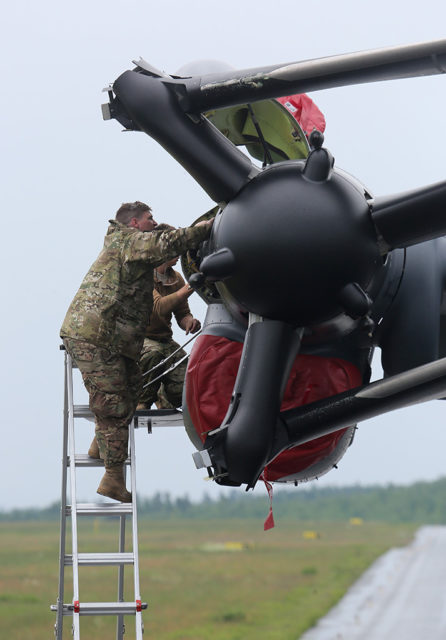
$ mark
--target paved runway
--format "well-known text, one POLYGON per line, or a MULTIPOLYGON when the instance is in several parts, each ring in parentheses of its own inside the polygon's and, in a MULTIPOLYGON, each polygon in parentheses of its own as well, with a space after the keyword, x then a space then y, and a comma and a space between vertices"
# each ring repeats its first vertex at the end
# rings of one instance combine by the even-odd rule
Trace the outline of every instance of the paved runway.
POLYGON ((419 529, 413 542, 409 546, 399 549, 392 549, 377 560, 350 589, 341 601, 311 629, 301 636, 301 640, 446 640, 446 526, 426 526, 419 529))

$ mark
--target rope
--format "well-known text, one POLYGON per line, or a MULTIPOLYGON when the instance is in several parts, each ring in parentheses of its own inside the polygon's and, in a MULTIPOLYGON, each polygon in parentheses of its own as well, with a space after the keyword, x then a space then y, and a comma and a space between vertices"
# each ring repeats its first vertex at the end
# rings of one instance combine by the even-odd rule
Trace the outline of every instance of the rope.
POLYGON ((272 156, 271 156, 269 148, 264 137, 258 121, 252 108, 251 104, 247 104, 248 109, 260 140, 264 150, 264 156, 263 167, 267 166, 267 160, 269 164, 273 164, 272 156))
POLYGON ((151 373, 162 366, 171 358, 177 353, 181 350, 197 337, 203 331, 201 329, 197 332, 181 346, 179 347, 165 358, 159 363, 147 371, 142 374, 143 377, 151 373))
MULTIPOLYGON (((143 384, 143 388, 145 388, 162 378, 168 373, 175 369, 178 366, 184 361, 188 359, 188 354, 184 356, 165 371, 161 374, 155 378, 144 385, 143 384)), ((147 372, 145 373, 151 373, 149 372, 151 371, 147 372)))

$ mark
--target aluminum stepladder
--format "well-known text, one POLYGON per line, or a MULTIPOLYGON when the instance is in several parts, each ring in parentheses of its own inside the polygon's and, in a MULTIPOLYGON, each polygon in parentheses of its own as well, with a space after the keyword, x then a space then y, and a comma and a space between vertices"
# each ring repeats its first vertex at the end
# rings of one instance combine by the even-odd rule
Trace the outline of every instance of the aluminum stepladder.
POLYGON ((86 454, 77 454, 75 450, 75 418, 91 418, 92 414, 85 405, 73 405, 73 363, 70 355, 65 351, 63 446, 59 562, 59 584, 57 604, 51 606, 51 610, 56 612, 55 635, 58 640, 62 640, 64 615, 72 617, 72 634, 75 640, 80 640, 80 617, 90 615, 117 615, 116 640, 122 640, 125 631, 124 616, 129 615, 135 616, 136 640, 142 640, 143 632, 142 610, 147 609, 147 604, 141 601, 139 579, 138 542, 137 524, 134 420, 129 426, 129 456, 125 464, 130 470, 132 503, 78 503, 76 493, 76 470, 80 468, 104 466, 102 461, 91 458, 86 454), (117 516, 119 520, 119 536, 118 551, 114 553, 78 553, 78 520, 79 516, 117 516), (80 599, 79 582, 79 566, 116 566, 118 569, 117 602, 85 602, 80 599), (124 565, 133 565, 134 601, 124 602, 124 565), (64 604, 64 579, 66 566, 72 566, 73 580, 73 595, 71 604, 64 604), (132 552, 125 552, 125 530, 127 516, 132 518, 132 552), (71 517, 71 554, 66 553, 67 518, 71 517), (71 505, 67 501, 68 475, 70 480, 70 491, 71 505))

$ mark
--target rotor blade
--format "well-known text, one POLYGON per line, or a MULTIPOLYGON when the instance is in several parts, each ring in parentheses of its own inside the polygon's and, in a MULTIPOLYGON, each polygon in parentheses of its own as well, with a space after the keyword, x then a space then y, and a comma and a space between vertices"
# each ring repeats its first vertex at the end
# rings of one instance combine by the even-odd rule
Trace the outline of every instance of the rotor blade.
POLYGON ((280 416, 286 426, 273 451, 275 457, 283 448, 299 445, 314 439, 390 411, 439 398, 444 398, 446 394, 446 357, 399 374, 307 405, 281 412, 280 416), (287 447, 283 444, 287 439, 287 447))
POLYGON ((384 241, 384 250, 402 248, 438 237, 446 234, 446 181, 399 194, 376 198, 372 204, 372 217, 375 224, 384 241))
POLYGON ((238 71, 233 71, 188 78, 176 78, 171 81, 185 86, 188 99, 183 106, 186 111, 196 113, 237 104, 242 104, 275 97, 350 85, 446 73, 446 39, 435 41, 366 51, 238 71))
POLYGON ((189 116, 181 107, 181 88, 164 82, 164 77, 139 73, 135 71, 126 71, 112 84, 116 98, 111 98, 108 117, 115 118, 128 129, 144 131, 168 151, 191 175, 202 187, 215 202, 227 202, 255 175, 259 172, 258 168, 215 127, 203 116, 189 116))
POLYGON ((216 471, 219 476, 223 469, 228 474, 224 482, 246 483, 249 489, 254 486, 268 459, 274 436, 273 426, 276 421, 284 391, 291 367, 300 347, 303 330, 297 329, 283 322, 264 319, 251 323, 246 334, 238 372, 227 413, 220 427, 208 433, 204 448, 211 448, 215 457, 217 450, 224 461, 221 468, 216 464, 216 471))

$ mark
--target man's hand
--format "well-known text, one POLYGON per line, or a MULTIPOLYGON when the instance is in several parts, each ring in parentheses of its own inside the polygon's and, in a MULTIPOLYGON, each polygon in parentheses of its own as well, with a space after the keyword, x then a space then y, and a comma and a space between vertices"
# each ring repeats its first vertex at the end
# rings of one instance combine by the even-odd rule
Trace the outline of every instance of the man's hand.
POLYGON ((178 297, 181 301, 184 301, 188 299, 193 292, 194 294, 194 290, 187 282, 184 286, 179 289, 176 293, 178 297))
POLYGON ((193 225, 197 227, 202 226, 207 226, 209 229, 212 228, 214 222, 214 218, 212 218, 208 220, 203 220, 199 222, 195 225, 193 225))
POLYGON ((189 315, 182 319, 181 323, 181 327, 185 332, 187 336, 190 332, 193 334, 200 330, 201 324, 199 320, 195 318, 191 315, 189 315))

